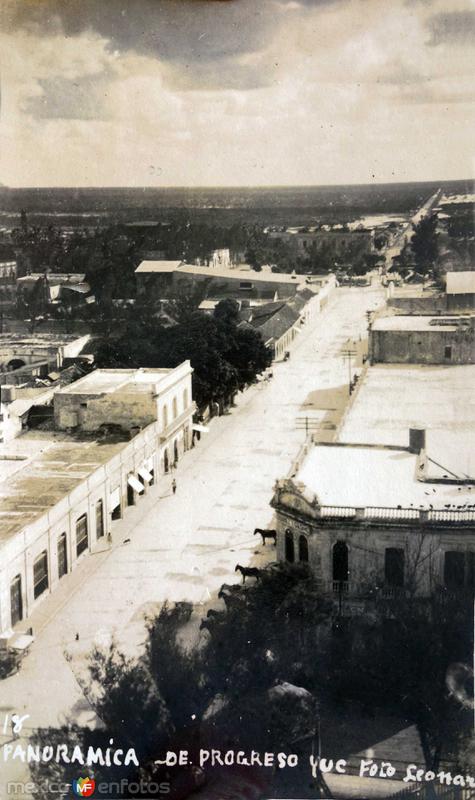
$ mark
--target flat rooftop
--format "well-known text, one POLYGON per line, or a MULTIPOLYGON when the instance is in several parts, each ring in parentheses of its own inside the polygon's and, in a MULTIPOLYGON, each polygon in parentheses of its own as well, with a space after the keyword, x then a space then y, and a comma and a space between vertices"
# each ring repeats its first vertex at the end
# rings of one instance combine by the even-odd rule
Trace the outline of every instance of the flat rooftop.
POLYGON ((2 446, 0 461, 0 547, 10 538, 50 510, 101 466, 107 462, 128 445, 128 441, 99 441, 89 438, 82 439, 59 432, 43 433, 32 431, 23 435, 13 442, 2 446))
POLYGON ((157 369, 98 369, 62 389, 60 394, 101 394, 112 393, 119 390, 136 391, 146 391, 158 383, 174 370, 169 368, 157 369))
POLYGON ((228 268, 205 267, 185 264, 181 262, 153 261, 145 260, 137 267, 135 274, 160 273, 171 273, 176 272, 191 275, 196 275, 214 278, 230 279, 255 283, 260 282, 283 284, 296 284, 304 282, 307 277, 306 275, 293 275, 285 273, 257 272, 254 270, 244 270, 228 268))
POLYGON ((49 346, 59 346, 73 342, 85 337, 84 334, 77 335, 75 334, 63 334, 34 332, 36 334, 18 333, 0 333, 0 346, 7 346, 11 344, 16 346, 37 347, 42 345, 49 346))
POLYGON ((381 444, 391 444, 404 447, 408 440, 408 430, 412 427, 422 427, 429 431, 433 429, 462 437, 471 431, 475 431, 475 365, 409 365, 377 364, 369 368, 361 380, 339 435, 339 441, 381 444))
POLYGON ((134 272, 139 273, 167 273, 174 272, 184 263, 180 260, 143 260, 134 272))
MULTIPOLYGON (((459 477, 474 476, 475 470, 475 365, 404 365, 378 364, 370 367, 361 380, 339 435, 339 442, 407 446, 409 428, 425 428, 427 451, 431 458, 442 466, 439 476, 451 473, 459 477)), ((435 475, 435 465, 431 466, 435 475)))
POLYGON ((471 316, 457 316, 455 317, 446 315, 442 316, 422 315, 396 315, 381 317, 375 320, 372 327, 373 331, 409 331, 420 332, 443 331, 455 331, 463 324, 469 325, 471 320, 471 316))
POLYGON ((448 505, 453 509, 475 505, 475 479, 472 487, 465 484, 459 487, 456 483, 438 482, 437 476, 428 472, 428 481, 418 481, 418 455, 403 449, 358 445, 331 444, 327 445, 317 445, 310 450, 295 478, 313 492, 322 506, 392 508, 400 507, 405 509, 446 511, 448 505))

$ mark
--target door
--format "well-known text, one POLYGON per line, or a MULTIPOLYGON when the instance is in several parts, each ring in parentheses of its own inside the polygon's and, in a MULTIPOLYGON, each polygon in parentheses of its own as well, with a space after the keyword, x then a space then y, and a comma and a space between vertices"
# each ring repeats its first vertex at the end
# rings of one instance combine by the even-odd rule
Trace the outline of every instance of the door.
POLYGON ((23 619, 22 587, 21 576, 17 575, 13 580, 10 587, 11 618, 11 624, 13 628, 17 623, 23 619))
POLYGON ((67 548, 66 533, 63 533, 59 538, 57 547, 58 569, 58 575, 59 579, 65 575, 68 571, 67 554, 67 548))

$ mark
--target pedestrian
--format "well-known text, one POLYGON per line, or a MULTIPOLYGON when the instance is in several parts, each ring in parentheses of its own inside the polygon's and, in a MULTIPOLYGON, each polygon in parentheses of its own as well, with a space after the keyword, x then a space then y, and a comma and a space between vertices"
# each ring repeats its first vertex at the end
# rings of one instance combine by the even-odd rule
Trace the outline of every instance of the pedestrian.
POLYGON ((177 487, 176 481, 174 478, 172 481, 172 491, 174 495, 175 495, 177 487))

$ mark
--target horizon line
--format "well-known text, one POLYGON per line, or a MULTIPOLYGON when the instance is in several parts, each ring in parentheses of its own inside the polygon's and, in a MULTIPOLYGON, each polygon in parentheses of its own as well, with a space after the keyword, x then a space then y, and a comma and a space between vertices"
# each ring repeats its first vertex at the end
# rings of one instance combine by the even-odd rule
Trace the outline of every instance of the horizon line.
POLYGON ((354 186, 373 186, 444 183, 469 182, 475 183, 475 176, 459 178, 440 178, 417 180, 398 180, 362 182, 325 183, 321 184, 316 183, 274 184, 238 184, 218 185, 214 184, 186 185, 171 184, 165 185, 68 185, 11 186, 4 184, 0 184, 0 190, 8 190, 12 191, 25 190, 39 191, 37 190, 141 190, 226 190, 273 189, 277 190, 297 188, 324 188, 354 186))

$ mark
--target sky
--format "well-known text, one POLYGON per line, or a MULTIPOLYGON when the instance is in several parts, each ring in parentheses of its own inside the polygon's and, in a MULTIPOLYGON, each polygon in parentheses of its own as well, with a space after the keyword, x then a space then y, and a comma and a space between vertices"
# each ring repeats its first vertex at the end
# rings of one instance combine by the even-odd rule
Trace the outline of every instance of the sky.
POLYGON ((0 115, 0 182, 10 186, 216 186, 312 185, 471 178, 475 170, 475 0, 1 0, 0 29, 1 110, 0 115))

